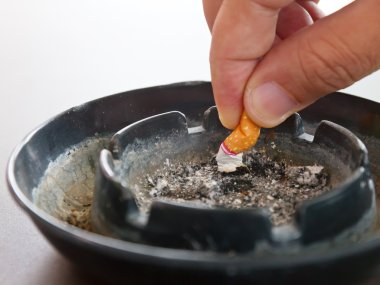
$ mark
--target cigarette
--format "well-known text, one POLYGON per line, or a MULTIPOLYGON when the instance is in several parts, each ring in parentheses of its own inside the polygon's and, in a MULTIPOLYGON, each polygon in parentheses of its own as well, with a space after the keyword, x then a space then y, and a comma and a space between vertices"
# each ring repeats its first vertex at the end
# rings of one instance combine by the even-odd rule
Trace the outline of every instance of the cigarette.
POLYGON ((218 166, 218 171, 223 172, 234 172, 239 167, 244 166, 242 159, 242 152, 246 151, 256 144, 260 134, 260 127, 251 121, 244 110, 239 123, 239 124, 235 130, 224 140, 219 149, 216 159, 218 166))

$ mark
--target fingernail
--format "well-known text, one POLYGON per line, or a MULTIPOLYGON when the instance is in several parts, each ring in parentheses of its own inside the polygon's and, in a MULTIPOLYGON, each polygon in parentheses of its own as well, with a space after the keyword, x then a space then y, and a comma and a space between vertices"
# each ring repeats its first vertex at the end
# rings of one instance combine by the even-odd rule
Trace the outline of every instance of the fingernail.
POLYGON ((268 82, 259 86, 253 90, 247 90, 246 106, 245 107, 251 117, 261 122, 264 127, 273 126, 280 123, 289 115, 297 109, 300 104, 294 99, 280 86, 274 82, 268 82))

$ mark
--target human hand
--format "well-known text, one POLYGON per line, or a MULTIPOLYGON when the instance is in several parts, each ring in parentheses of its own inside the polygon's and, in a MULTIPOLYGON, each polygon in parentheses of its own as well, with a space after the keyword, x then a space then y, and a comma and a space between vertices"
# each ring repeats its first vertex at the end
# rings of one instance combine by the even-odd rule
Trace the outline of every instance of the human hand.
POLYGON ((319 1, 293 0, 203 0, 205 15, 212 34, 210 61, 213 90, 222 123, 228 128, 236 128, 244 107, 248 116, 257 124, 264 127, 272 127, 278 125, 293 113, 306 107, 322 96, 350 85, 363 77, 380 68, 380 0, 358 0, 329 16, 325 17, 315 4, 319 1))

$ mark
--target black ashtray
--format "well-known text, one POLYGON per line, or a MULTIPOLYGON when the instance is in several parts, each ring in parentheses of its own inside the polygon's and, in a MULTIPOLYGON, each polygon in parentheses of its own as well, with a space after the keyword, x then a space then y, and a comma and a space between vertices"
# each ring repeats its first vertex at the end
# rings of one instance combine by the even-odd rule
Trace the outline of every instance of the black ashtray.
MULTIPOLYGON (((332 155, 329 159, 323 159, 332 166, 339 160, 346 166, 347 174, 331 191, 301 204, 292 223, 281 227, 272 226, 265 211, 258 209, 230 209, 201 207, 155 200, 148 213, 143 213, 135 201, 135 195, 127 181, 120 181, 115 173, 115 167, 119 162, 122 152, 139 140, 153 140, 159 134, 176 133, 178 145, 183 140, 191 140, 194 136, 214 138, 226 132, 220 125, 214 108, 204 113, 213 103, 210 83, 189 82, 132 91, 99 99, 69 110, 54 118, 29 135, 14 152, 9 162, 7 177, 10 190, 20 205, 25 209, 42 232, 64 255, 83 268, 100 275, 110 281, 128 281, 143 284, 155 283, 176 284, 222 284, 226 283, 241 284, 285 284, 356 283, 370 277, 375 278, 380 258, 380 236, 374 224, 376 217, 375 186, 379 187, 380 105, 374 102, 339 93, 329 95, 288 120, 274 131, 279 137, 286 136, 295 143, 320 147, 332 155), (91 195, 79 196, 81 192, 91 193, 96 188, 91 214, 93 226, 101 235, 66 224, 68 218, 58 209, 70 202, 80 213, 90 211, 91 195), (50 195, 39 195, 37 190, 45 185, 50 195), (69 192, 79 199, 68 202, 69 192), (46 173, 54 174, 46 179, 46 173)), ((144 169, 131 164, 130 179, 144 169)))

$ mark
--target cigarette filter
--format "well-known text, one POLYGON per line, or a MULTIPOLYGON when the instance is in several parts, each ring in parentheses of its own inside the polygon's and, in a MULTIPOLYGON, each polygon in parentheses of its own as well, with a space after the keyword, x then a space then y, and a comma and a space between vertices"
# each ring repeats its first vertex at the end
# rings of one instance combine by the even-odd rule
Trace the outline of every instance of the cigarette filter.
POLYGON ((244 166, 242 159, 242 152, 249 149, 256 144, 260 134, 260 127, 251 121, 244 110, 239 124, 235 130, 224 140, 220 147, 216 158, 218 165, 218 170, 222 172, 231 172, 235 171, 239 167, 244 166))

